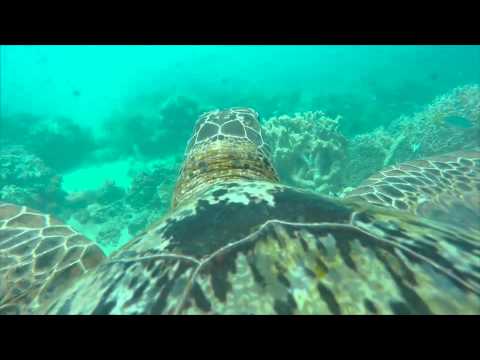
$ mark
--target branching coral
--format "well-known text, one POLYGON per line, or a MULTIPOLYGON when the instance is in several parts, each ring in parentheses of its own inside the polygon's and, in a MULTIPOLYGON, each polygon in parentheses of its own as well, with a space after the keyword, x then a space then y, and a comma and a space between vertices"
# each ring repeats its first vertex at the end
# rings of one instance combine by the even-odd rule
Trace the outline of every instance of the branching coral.
POLYGON ((291 117, 286 115, 271 118, 264 123, 264 132, 266 140, 272 148, 272 158, 282 180, 286 183, 313 190, 323 193, 337 192, 340 182, 341 170, 346 154, 347 139, 338 131, 339 119, 332 119, 318 111, 314 112, 298 113, 291 117))

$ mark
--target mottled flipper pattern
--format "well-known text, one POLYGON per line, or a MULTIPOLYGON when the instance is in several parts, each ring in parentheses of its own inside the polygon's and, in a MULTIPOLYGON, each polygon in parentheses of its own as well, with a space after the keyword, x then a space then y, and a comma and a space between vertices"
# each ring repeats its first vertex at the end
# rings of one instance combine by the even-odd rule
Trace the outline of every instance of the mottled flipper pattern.
POLYGON ((346 205, 319 195, 268 183, 257 183, 251 186, 239 183, 229 183, 229 197, 214 186, 180 214, 173 215, 135 240, 103 264, 94 272, 84 277, 45 311, 54 314, 340 314, 471 314, 480 312, 480 253, 479 234, 453 228, 403 212, 369 205, 346 205), (228 221, 233 211, 241 223, 237 229, 228 221), (185 236, 191 230, 192 237, 185 236))
MULTIPOLYGON (((479 263, 480 247, 469 234, 456 235, 427 224, 410 219, 409 230, 416 233, 411 237, 404 232, 407 218, 400 222, 395 216, 385 217, 383 226, 391 229, 391 236, 378 224, 369 224, 354 220, 352 224, 293 224, 273 221, 264 228, 263 233, 218 253, 205 263, 196 278, 188 301, 184 302, 182 313, 260 314, 477 314, 480 310, 480 282, 479 263), (457 249, 458 254, 450 253, 448 247, 457 249), (462 264, 457 256, 464 256, 462 264)), ((358 217, 369 217, 366 213, 358 217)))

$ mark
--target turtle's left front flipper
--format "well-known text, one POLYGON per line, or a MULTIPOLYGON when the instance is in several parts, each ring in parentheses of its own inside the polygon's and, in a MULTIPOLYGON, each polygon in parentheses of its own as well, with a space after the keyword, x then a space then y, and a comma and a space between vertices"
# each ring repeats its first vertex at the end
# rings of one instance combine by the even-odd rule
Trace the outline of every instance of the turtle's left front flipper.
POLYGON ((22 206, 0 202, 0 314, 17 314, 33 312, 61 292, 80 276, 100 263, 105 257, 100 248, 70 227, 50 216, 22 206))

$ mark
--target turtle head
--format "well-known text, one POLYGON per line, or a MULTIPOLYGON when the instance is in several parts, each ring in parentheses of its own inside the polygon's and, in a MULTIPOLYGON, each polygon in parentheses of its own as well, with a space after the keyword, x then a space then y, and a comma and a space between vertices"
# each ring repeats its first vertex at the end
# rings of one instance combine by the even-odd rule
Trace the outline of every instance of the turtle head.
POLYGON ((195 125, 193 134, 188 143, 185 154, 185 158, 176 185, 172 206, 174 208, 180 203, 205 190, 212 185, 233 180, 248 180, 278 182, 278 176, 272 165, 269 149, 263 138, 257 112, 249 108, 231 108, 224 110, 216 110, 201 114, 195 125))

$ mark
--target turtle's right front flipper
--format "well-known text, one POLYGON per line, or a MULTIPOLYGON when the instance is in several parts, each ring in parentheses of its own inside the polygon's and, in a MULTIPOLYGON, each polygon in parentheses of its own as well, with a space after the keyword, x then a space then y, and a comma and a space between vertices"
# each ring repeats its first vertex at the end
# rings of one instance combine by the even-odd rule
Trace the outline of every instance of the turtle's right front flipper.
POLYGON ((36 308, 49 301, 70 285, 76 279, 92 268, 97 266, 105 257, 100 248, 73 229, 50 216, 28 208, 6 203, 0 202, 0 314, 10 314, 34 312, 36 308))

